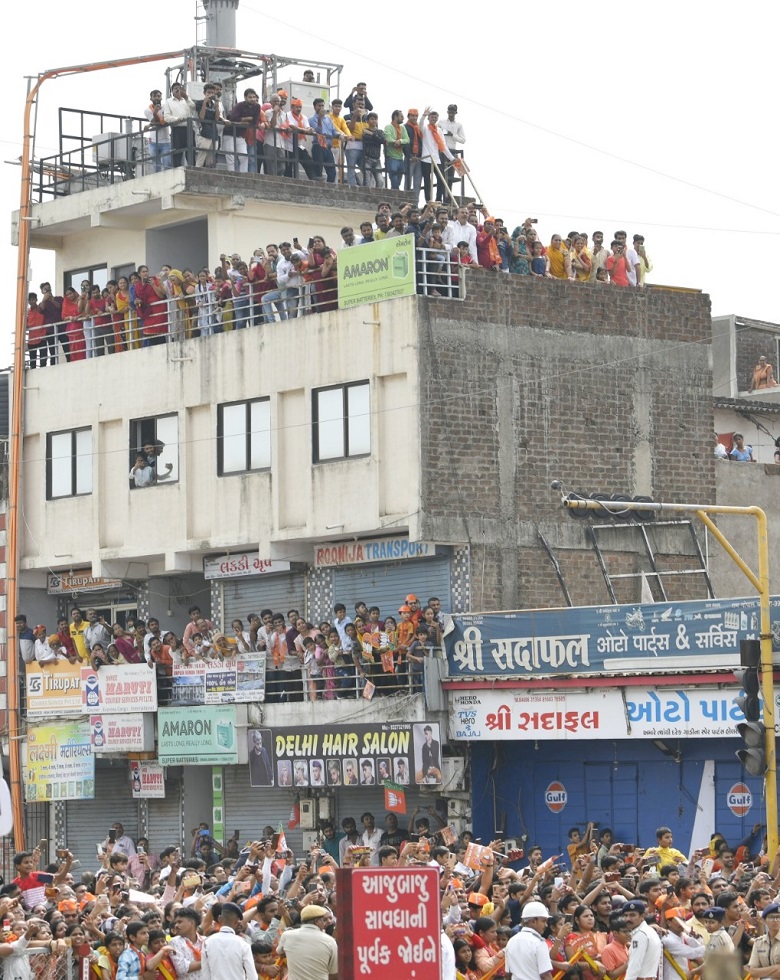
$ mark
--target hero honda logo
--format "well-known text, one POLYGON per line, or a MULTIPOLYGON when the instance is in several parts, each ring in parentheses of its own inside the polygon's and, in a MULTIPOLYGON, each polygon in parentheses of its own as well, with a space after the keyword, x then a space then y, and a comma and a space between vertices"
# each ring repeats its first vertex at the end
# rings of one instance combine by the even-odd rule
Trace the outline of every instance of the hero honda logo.
POLYGON ((740 817, 744 816, 750 811, 753 801, 753 797, 749 787, 742 783, 737 783, 730 788, 727 794, 727 804, 730 810, 735 816, 740 817))
POLYGON ((565 808, 568 797, 567 791, 564 785, 557 781, 553 781, 548 786, 544 793, 545 802, 549 810, 554 813, 559 813, 565 808))

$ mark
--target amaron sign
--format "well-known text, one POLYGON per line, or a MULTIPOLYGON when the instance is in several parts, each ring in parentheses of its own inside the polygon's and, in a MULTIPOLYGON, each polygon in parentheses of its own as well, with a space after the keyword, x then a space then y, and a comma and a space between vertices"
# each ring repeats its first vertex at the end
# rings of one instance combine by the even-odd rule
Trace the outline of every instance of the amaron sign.
POLYGON ((545 791, 545 802, 549 810, 554 813, 559 813, 565 808, 568 798, 567 790, 563 784, 556 781, 550 783, 545 791))
POLYGON ((743 817, 750 811, 753 801, 753 797, 749 787, 742 783, 736 783, 728 790, 727 797, 727 804, 730 811, 737 817, 743 817))

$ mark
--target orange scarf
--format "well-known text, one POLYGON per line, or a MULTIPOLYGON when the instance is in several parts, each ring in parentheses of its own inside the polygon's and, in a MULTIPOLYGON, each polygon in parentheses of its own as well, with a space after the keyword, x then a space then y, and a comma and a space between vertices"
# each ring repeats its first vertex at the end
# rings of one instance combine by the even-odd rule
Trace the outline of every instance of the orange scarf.
POLYGON ((274 631, 269 638, 271 645, 272 658, 275 667, 280 668, 283 666, 287 652, 286 635, 283 633, 278 633, 274 631))
POLYGON ((420 145, 422 138, 421 130, 417 124, 406 123, 410 130, 412 130, 413 136, 411 147, 411 154, 414 156, 420 156, 420 145))
POLYGON ((501 256, 496 239, 491 234, 488 244, 491 265, 501 264, 501 256))
POLYGON ((445 148, 445 142, 440 132, 439 132, 437 124, 428 122, 428 127, 432 133, 440 152, 444 152, 445 148))

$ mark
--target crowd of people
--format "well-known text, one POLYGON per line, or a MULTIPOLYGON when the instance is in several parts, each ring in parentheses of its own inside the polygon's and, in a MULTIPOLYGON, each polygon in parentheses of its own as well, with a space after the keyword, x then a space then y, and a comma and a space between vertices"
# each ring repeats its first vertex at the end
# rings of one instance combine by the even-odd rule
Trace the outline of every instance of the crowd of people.
POLYGON ((28 364, 32 368, 56 363, 61 356, 68 362, 217 333, 338 309, 338 264, 352 259, 343 250, 395 237, 413 236, 415 249, 418 294, 457 298, 460 294, 460 270, 464 267, 491 272, 642 288, 653 265, 645 251, 643 235, 633 235, 633 247, 628 247, 626 231, 616 231, 609 251, 604 245, 604 232, 553 234, 548 247, 540 241, 532 218, 509 233, 503 222, 473 202, 453 209, 432 201, 421 208, 408 203, 396 209, 388 202, 381 202, 376 213, 361 223, 358 234, 352 226, 342 227, 338 249, 328 245, 323 235, 313 235, 304 247, 297 238, 256 248, 247 262, 239 253, 220 255, 216 268, 179 269, 165 263, 155 275, 143 264, 127 276, 109 280, 104 289, 85 278, 77 289, 69 285, 62 296, 54 295, 50 282, 40 283, 41 293, 28 294, 27 331, 28 364))
POLYGON ((50 974, 32 970, 35 950, 53 957, 72 955, 94 980, 182 980, 194 973, 223 980, 336 980, 338 944, 345 941, 337 898, 336 869, 372 866, 391 874, 398 867, 429 867, 438 871, 442 922, 432 924, 441 945, 442 980, 489 980, 495 976, 521 980, 652 980, 688 980, 718 966, 730 976, 773 977, 780 934, 780 854, 768 854, 760 823, 734 850, 719 833, 687 857, 674 847, 671 829, 659 827, 653 847, 618 842, 610 829, 572 827, 565 855, 546 855, 532 844, 525 854, 498 839, 484 846, 467 831, 459 837, 431 806, 422 816, 417 808, 404 829, 395 813, 387 813, 381 830, 371 812, 323 823, 310 850, 297 860, 282 831, 269 826, 242 847, 236 834, 223 846, 214 839, 206 822, 194 829, 188 855, 174 842, 155 853, 146 837, 133 841, 117 821, 98 847, 99 866, 75 879, 72 853, 58 849, 56 861, 41 872, 42 847, 15 855, 16 877, 0 889, 3 930, 0 951, 7 975, 21 980, 50 974))
POLYGON ((92 666, 95 671, 106 665, 146 664, 158 674, 158 691, 163 704, 169 696, 174 665, 215 662, 260 655, 265 661, 265 700, 270 703, 380 696, 423 692, 425 662, 441 650, 444 619, 439 598, 433 596, 424 607, 411 592, 399 607, 397 616, 383 616, 377 606, 367 607, 363 600, 354 604, 354 616, 349 615, 344 603, 335 603, 332 621, 310 622, 293 608, 285 615, 268 609, 247 614, 247 624, 238 618, 223 632, 194 605, 189 608, 189 621, 180 637, 173 631, 163 631, 158 617, 127 619, 124 625, 107 623, 94 608, 71 608, 71 619, 59 618, 56 631, 49 631, 44 623, 31 628, 23 613, 15 618, 22 660, 50 666, 63 662, 92 666))
POLYGON ((462 169, 458 154, 466 140, 463 125, 457 120, 458 106, 450 103, 445 120, 431 107, 392 111, 388 124, 382 126, 363 81, 354 86, 347 99, 333 98, 328 105, 322 97, 312 99, 313 115, 304 115, 302 99, 293 97, 281 86, 263 103, 256 89, 247 87, 229 110, 225 108, 222 82, 206 82, 201 99, 191 99, 184 84, 174 83, 166 100, 159 89, 150 91, 150 102, 144 110, 149 157, 156 171, 184 165, 307 179, 332 183, 343 178, 349 186, 402 188, 418 196, 423 189, 426 201, 432 198, 433 177, 437 180, 436 200, 449 200, 454 171, 462 169))

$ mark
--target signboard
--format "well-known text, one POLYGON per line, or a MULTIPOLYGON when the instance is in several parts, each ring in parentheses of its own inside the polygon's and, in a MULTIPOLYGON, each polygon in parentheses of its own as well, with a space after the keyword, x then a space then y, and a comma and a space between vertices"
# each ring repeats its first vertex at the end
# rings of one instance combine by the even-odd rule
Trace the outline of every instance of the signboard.
POLYGON ((336 872, 339 898, 339 928, 344 930, 344 936, 340 936, 338 974, 344 977, 370 976, 374 980, 396 980, 400 977, 412 977, 416 980, 441 980, 441 941, 439 873, 437 869, 426 868, 372 868, 340 869, 336 872))
MULTIPOLYGON (((711 738, 738 737, 736 725, 746 719, 733 700, 741 691, 734 686, 726 688, 690 687, 686 689, 618 688, 598 689, 587 692, 548 692, 509 690, 474 692, 450 692, 450 737, 457 740, 489 739, 494 740, 547 740, 685 737, 711 738)), ((780 693, 775 696, 776 710, 780 709, 780 693)))
POLYGON ((265 559, 251 553, 238 553, 240 554, 225 555, 212 558, 204 558, 203 562, 204 576, 207 580, 232 578, 289 571, 291 567, 290 562, 265 559))
POLYGON ((148 798, 165 798, 164 767, 157 762, 149 762, 132 760, 130 764, 130 776, 133 799, 148 798))
POLYGON ((414 240, 414 235, 405 235, 386 239, 340 251, 338 266, 338 306, 343 309, 405 296, 414 296, 416 290, 414 240))
POLYGON ((26 771, 24 776, 25 798, 27 803, 88 799, 94 799, 94 755, 90 738, 90 728, 88 718, 28 728, 26 771))
POLYGON ((200 704, 221 704, 259 702, 265 701, 265 676, 266 664, 265 653, 245 655, 234 660, 201 662, 173 666, 171 705, 200 704))
POLYGON ((255 786, 309 787, 376 786, 391 782, 403 787, 413 783, 421 785, 440 785, 442 780, 439 724, 402 723, 273 729, 252 729, 247 732, 250 766, 250 785, 255 786))
POLYGON ((122 587, 124 583, 121 579, 94 577, 86 572, 64 572, 55 574, 49 574, 47 580, 47 591, 49 595, 56 595, 100 591, 118 589, 122 587))
POLYGON ((555 781, 550 783, 545 791, 545 804, 551 812, 557 814, 563 811, 568 800, 568 794, 564 785, 559 782, 555 781))
POLYGON ((435 544, 424 542, 411 542, 407 537, 393 537, 387 538, 370 539, 354 542, 333 543, 315 546, 314 553, 314 563, 316 567, 336 567, 344 565, 362 565, 376 562, 393 561, 417 558, 433 557, 437 553, 435 544))
POLYGON ((95 753, 128 752, 147 752, 154 750, 154 719, 151 713, 139 714, 91 715, 90 720, 91 743, 95 753))
POLYGON ((752 793, 748 786, 743 783, 737 783, 730 788, 727 794, 727 804, 731 812, 736 816, 740 818, 746 815, 752 807, 753 799, 752 793))
POLYGON ((158 713, 158 760, 163 765, 222 765, 238 764, 236 707, 227 705, 161 708, 158 713))
POLYGON ((90 667, 81 667, 81 683, 82 709, 84 713, 153 712, 157 710, 157 692, 155 671, 145 664, 103 665, 97 672, 90 667))
MULTIPOLYGON (((547 609, 501 614, 474 614, 451 617, 444 632, 450 676, 523 676, 582 675, 618 672, 645 672, 738 667, 740 641, 759 638, 759 599, 747 598, 612 606, 547 609)), ((780 597, 770 599, 775 650, 780 650, 780 597)))
POLYGON ((25 670, 27 701, 27 718, 39 718, 83 714, 81 686, 82 667, 80 663, 73 665, 63 659, 50 664, 40 665, 36 663, 27 664, 25 670))

